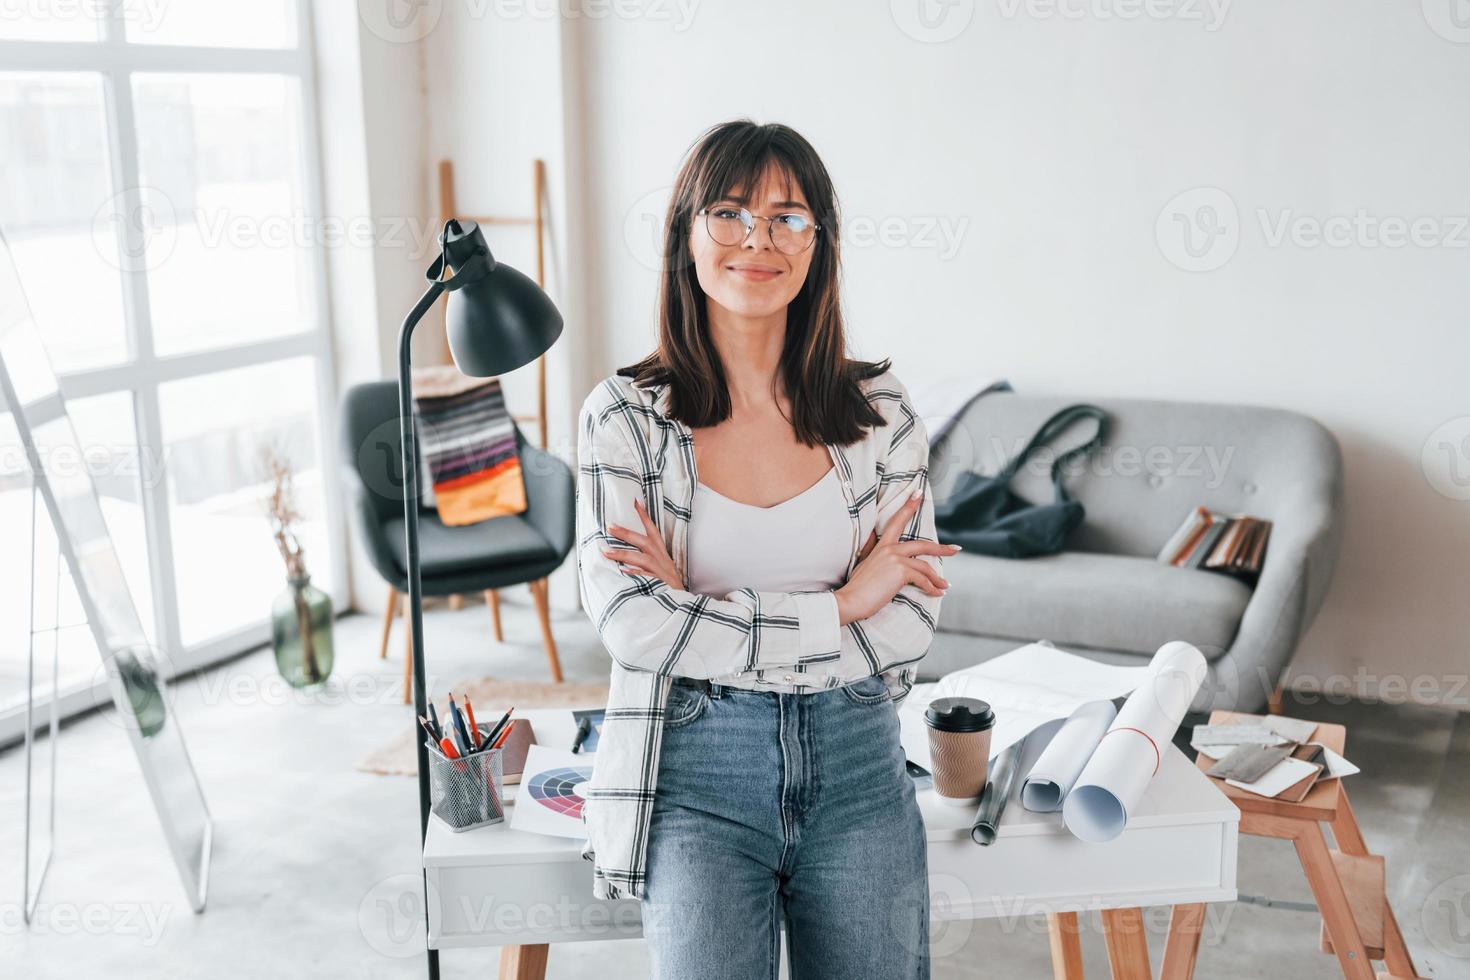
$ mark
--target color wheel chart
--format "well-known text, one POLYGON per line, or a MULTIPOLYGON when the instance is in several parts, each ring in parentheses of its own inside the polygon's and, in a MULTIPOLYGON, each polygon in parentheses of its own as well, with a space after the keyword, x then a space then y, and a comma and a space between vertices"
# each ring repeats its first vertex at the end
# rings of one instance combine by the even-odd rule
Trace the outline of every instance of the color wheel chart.
POLYGON ((582 786, 591 779, 592 767, 572 766, 556 768, 535 773, 527 784, 530 797, 540 805, 558 813, 580 821, 584 798, 581 792, 582 786))
POLYGON ((511 808, 511 827, 518 830, 558 836, 586 838, 586 827, 583 821, 584 804, 594 769, 595 758, 533 743, 529 748, 515 803, 511 808))

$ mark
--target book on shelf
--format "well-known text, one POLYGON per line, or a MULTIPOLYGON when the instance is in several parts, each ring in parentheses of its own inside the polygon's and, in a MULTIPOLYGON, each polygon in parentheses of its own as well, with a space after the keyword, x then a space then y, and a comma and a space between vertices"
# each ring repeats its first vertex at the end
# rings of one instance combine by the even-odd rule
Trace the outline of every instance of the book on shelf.
POLYGON ((1198 568, 1249 577, 1258 576, 1263 565, 1272 522, 1241 514, 1219 514, 1201 506, 1194 509, 1165 544, 1157 556, 1159 561, 1181 568, 1198 568))

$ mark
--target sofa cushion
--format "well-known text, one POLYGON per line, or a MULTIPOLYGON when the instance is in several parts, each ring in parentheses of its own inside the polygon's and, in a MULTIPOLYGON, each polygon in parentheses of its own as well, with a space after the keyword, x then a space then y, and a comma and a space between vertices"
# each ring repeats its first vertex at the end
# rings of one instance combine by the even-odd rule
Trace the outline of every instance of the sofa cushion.
POLYGON ((1020 560, 1013 560, 961 553, 945 559, 945 575, 951 584, 940 609, 939 629, 1014 639, 1020 643, 1046 638, 1064 649, 1069 644, 1150 655, 1169 640, 1185 640, 1197 646, 1208 660, 1217 658, 1230 647, 1252 591, 1240 580, 1215 572, 1175 568, 1150 558, 1077 552, 1020 560))

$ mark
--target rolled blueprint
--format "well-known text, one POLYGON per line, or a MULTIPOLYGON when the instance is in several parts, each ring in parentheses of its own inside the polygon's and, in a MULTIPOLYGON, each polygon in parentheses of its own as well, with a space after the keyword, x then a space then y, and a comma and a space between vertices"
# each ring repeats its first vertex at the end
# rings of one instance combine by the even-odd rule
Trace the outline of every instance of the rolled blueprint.
POLYGON ((1026 740, 1024 738, 1005 749, 998 757, 980 799, 976 817, 971 833, 972 839, 978 844, 988 846, 995 841, 1002 816, 1013 787, 1026 740))
POLYGON ((1025 809, 1037 812, 1051 812, 1061 809, 1065 799, 1118 713, 1111 701, 1101 700, 1082 704, 1067 718, 1037 759, 1022 783, 1021 802, 1025 809))
POLYGON ((1198 649, 1184 641, 1171 641, 1159 649, 1151 660, 1147 679, 1128 697, 1063 802, 1063 823, 1077 838, 1091 842, 1104 842, 1118 837, 1159 767, 1172 739, 1206 675, 1208 666, 1198 649))

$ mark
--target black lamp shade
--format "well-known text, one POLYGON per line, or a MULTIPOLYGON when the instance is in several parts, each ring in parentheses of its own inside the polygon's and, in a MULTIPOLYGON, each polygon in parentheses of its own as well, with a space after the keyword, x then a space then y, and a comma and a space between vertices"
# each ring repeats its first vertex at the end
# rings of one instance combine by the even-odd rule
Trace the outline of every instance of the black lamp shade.
POLYGON ((446 310, 448 342, 457 369, 470 376, 483 377, 503 375, 536 360, 554 344, 562 332, 563 319, 551 300, 533 280, 511 267, 495 261, 476 222, 466 219, 450 219, 439 239, 449 264, 456 272, 447 285, 450 290, 446 310))
POLYGON ((563 328, 562 316, 545 292, 529 277, 507 265, 498 264, 493 271, 451 293, 447 302, 447 321, 448 341, 455 364, 465 374, 478 377, 502 375, 530 363, 547 351, 559 337, 563 328))

